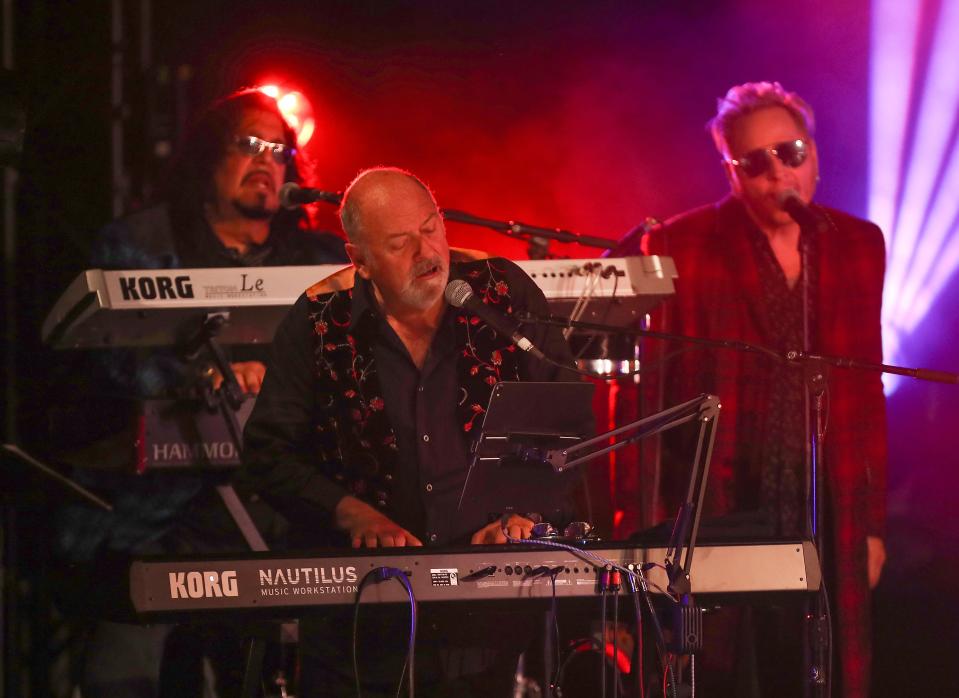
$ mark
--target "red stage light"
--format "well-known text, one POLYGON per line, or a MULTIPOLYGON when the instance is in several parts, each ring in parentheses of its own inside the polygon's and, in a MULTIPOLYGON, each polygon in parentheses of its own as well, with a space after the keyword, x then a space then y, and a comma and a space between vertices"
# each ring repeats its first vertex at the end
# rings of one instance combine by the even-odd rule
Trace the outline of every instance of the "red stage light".
POLYGON ((260 85, 257 89, 276 100, 281 113, 297 135, 297 142, 300 147, 304 147, 311 138, 315 130, 315 120, 312 105, 302 92, 294 90, 287 90, 273 84, 260 85))

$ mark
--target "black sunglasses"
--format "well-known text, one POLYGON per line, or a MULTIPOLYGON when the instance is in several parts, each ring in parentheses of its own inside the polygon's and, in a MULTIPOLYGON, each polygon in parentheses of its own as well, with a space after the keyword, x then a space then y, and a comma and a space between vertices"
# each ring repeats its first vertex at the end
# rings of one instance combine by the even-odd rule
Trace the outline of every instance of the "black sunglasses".
POLYGON ((259 155, 267 149, 271 151, 273 158, 278 164, 285 165, 289 164, 297 153, 296 149, 285 144, 275 143, 258 138, 254 136, 238 136, 235 141, 238 148, 241 153, 249 157, 255 157, 259 155))
POLYGON ((794 139, 751 151, 737 159, 728 159, 727 162, 738 167, 750 178, 756 177, 767 172, 771 165, 770 155, 774 155, 785 165, 791 168, 800 167, 808 156, 807 142, 802 139, 794 139))

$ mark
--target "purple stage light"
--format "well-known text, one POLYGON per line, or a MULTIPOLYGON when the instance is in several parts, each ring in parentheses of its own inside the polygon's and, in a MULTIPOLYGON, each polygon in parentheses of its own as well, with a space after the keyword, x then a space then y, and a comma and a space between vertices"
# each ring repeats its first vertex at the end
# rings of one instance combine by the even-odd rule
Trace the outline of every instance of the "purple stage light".
POLYGON ((937 293, 947 282, 959 263, 959 195, 959 140, 950 155, 938 189, 938 195, 935 199, 923 226, 921 244, 916 247, 910 268, 922 273, 910 272, 905 281, 898 301, 897 316, 901 317, 904 328, 908 331, 913 330, 918 322, 928 311, 937 293))
POLYGON ((956 67, 959 63, 959 2, 943 3, 941 17, 937 25, 921 100, 905 183, 905 188, 893 237, 890 259, 889 279, 891 287, 897 290, 896 296, 886 296, 894 305, 889 309, 893 317, 906 318, 910 300, 901 292, 904 286, 921 282, 929 269, 929 263, 920 266, 917 253, 921 250, 940 247, 941 241, 930 240, 925 224, 926 216, 937 194, 936 182, 945 158, 951 154, 947 150, 953 125, 959 105, 959 82, 956 78, 956 67))
MULTIPOLYGON (((959 84, 954 66, 959 65, 959 0, 900 2, 896 0, 873 0, 872 14, 869 217, 881 226, 887 237, 888 255, 883 317, 884 346, 886 362, 902 363, 916 329, 959 264, 959 231, 956 224, 959 211, 959 146, 949 149, 959 116, 959 84), (938 5, 937 21, 928 45, 920 44, 920 15, 938 5), (916 65, 926 65, 924 74, 916 75, 916 65)), ((893 376, 885 379, 886 391, 892 393, 898 381, 893 376)))
POLYGON ((902 155, 911 93, 913 64, 917 34, 920 3, 894 0, 874 0, 871 21, 870 102, 869 217, 889 235, 895 221, 895 202, 898 194, 902 155))

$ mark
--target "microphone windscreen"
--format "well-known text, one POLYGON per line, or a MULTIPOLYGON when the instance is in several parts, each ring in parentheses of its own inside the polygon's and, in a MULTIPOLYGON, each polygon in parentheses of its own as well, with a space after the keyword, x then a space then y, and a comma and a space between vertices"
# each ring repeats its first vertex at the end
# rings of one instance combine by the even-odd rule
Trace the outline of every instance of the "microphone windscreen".
POLYGON ((465 281, 460 279, 452 279, 447 285, 444 292, 444 296, 449 304, 458 308, 462 308, 471 295, 473 295, 473 291, 469 284, 465 281))
POLYGON ((782 191, 777 195, 778 202, 785 210, 789 206, 797 204, 801 206, 805 206, 800 197, 798 192, 794 189, 789 188, 782 191))
POLYGON ((805 203, 794 189, 786 189, 779 193, 777 200, 784 211, 806 231, 812 233, 818 233, 825 232, 828 227, 825 217, 815 208, 805 203))
POLYGON ((301 187, 296 182, 287 182, 282 185, 279 191, 279 202, 282 207, 288 209, 292 209, 297 208, 299 204, 294 200, 296 193, 300 191, 301 187))

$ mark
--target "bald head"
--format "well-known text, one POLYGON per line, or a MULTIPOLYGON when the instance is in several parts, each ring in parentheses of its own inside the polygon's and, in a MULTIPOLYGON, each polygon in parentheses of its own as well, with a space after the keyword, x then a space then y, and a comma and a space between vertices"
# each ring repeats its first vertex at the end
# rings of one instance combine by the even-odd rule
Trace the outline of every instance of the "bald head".
POLYGON ((350 184, 345 191, 339 212, 342 226, 349 241, 356 245, 369 244, 363 231, 373 224, 372 217, 385 222, 384 218, 395 217, 398 208, 412 204, 422 205, 427 200, 438 214, 438 208, 433 194, 421 180, 411 173, 403 169, 391 167, 378 167, 362 171, 350 184))
POLYGON ((371 282, 381 303, 389 313, 436 311, 442 307, 444 290, 449 271, 449 251, 443 219, 429 189, 411 173, 395 168, 376 168, 362 173, 351 183, 344 195, 340 213, 343 228, 349 239, 346 248, 359 276, 371 282))

